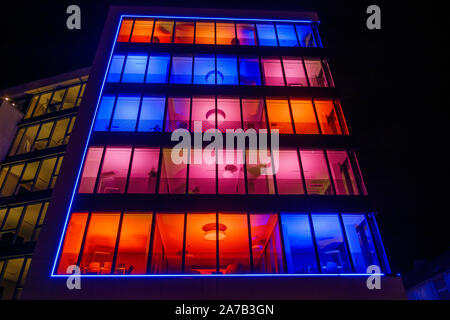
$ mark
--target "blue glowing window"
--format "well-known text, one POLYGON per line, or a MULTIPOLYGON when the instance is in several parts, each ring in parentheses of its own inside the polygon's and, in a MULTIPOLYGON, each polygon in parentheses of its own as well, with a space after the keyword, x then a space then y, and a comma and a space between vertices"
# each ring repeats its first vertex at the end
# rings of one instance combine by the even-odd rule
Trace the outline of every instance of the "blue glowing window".
POLYGON ((255 25, 251 24, 236 24, 237 33, 238 39, 240 45, 256 45, 255 25))
POLYGON ((139 107, 140 100, 140 96, 136 95, 119 95, 116 105, 111 126, 111 131, 135 131, 138 111, 139 107))
POLYGON ((168 83, 168 75, 170 59, 170 54, 152 54, 149 59, 147 74, 146 81, 148 83, 168 83))
POLYGON ((258 35, 259 45, 262 46, 277 46, 277 42, 275 29, 274 25, 270 24, 257 24, 256 26, 258 35))
POLYGON ((214 55, 206 54, 195 55, 194 64, 194 84, 216 84, 215 77, 216 79, 215 59, 214 55))
POLYGON ((135 83, 143 83, 144 81, 146 65, 147 65, 148 55, 146 54, 129 54, 127 57, 122 78, 122 82, 135 83))
POLYGON ((294 27, 293 25, 277 24, 276 26, 278 37, 280 47, 281 46, 293 47, 298 46, 297 38, 294 27))
POLYGON ((149 132, 161 132, 162 130, 164 113, 165 105, 165 96, 157 96, 153 97, 143 97, 138 127, 138 131, 149 132))
POLYGON ((300 46, 303 47, 317 47, 312 28, 310 24, 306 24, 304 25, 296 25, 297 34, 300 42, 300 46))
POLYGON ((108 131, 112 112, 115 100, 115 96, 104 96, 101 101, 97 115, 94 127, 95 132, 96 131, 108 131))
POLYGON ((181 84, 192 84, 192 66, 193 60, 192 56, 179 56, 173 56, 172 61, 172 65, 170 79, 170 83, 181 84))
POLYGON ((238 79, 237 66, 237 57, 230 55, 217 55, 217 85, 239 85, 238 79))
POLYGON ((111 61, 110 68, 108 73, 107 82, 119 82, 120 80, 121 75, 124 62, 125 58, 125 55, 114 55, 111 61))
POLYGON ((243 85, 261 85, 261 78, 259 64, 259 60, 256 58, 240 58, 239 62, 240 72, 240 84, 243 85))
POLYGON ((312 217, 313 223, 319 254, 322 271, 324 273, 351 273, 352 270, 345 245, 339 219, 337 214, 313 214, 312 217))
POLYGON ((307 214, 302 214, 282 213, 281 215, 283 235, 287 266, 289 273, 317 273, 317 263, 314 246, 311 233, 309 219, 307 214))

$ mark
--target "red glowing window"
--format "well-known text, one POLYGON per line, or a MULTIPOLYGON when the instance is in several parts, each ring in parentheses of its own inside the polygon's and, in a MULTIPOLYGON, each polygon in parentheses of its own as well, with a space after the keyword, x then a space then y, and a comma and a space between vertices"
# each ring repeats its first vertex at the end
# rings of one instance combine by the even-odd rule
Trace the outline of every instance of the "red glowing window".
POLYGON ((117 274, 145 274, 147 270, 147 266, 150 243, 151 228, 152 222, 152 213, 124 213, 121 228, 120 237, 117 255, 114 273, 117 274))
POLYGON ((196 22, 195 43, 198 44, 215 44, 215 26, 213 22, 196 22))
POLYGON ((218 188, 219 194, 245 194, 245 190, 244 161, 244 152, 240 149, 235 150, 223 150, 222 157, 223 155, 223 160, 219 163, 218 168, 218 188))
POLYGON ((184 129, 189 130, 189 121, 191 102, 191 98, 168 98, 168 102, 166 126, 165 131, 167 132, 171 132, 177 129, 184 129))
POLYGON ((295 99, 290 99, 291 108, 295 126, 296 134, 318 134, 319 132, 318 126, 314 110, 313 105, 311 100, 307 100, 299 99, 293 98, 295 99))
POLYGON ((240 102, 239 98, 217 98, 217 127, 221 132, 225 133, 227 129, 232 129, 234 130, 242 128, 241 121, 241 113, 240 102))
POLYGON ((171 43, 172 41, 172 37, 174 25, 174 21, 164 20, 159 20, 155 22, 155 27, 154 29, 152 42, 155 43, 171 43))
POLYGON ((278 159, 274 152, 274 159, 276 176, 277 184, 278 194, 304 194, 301 172, 300 171, 299 160, 297 150, 279 150, 278 155, 278 159), (279 164, 277 166, 277 159, 279 164))
POLYGON ((97 193, 124 193, 127 177, 128 172, 131 153, 131 148, 107 147, 105 153, 100 175, 97 189, 97 193))
POLYGON ((111 272, 114 253, 120 217, 120 213, 93 213, 90 218, 80 265, 82 273, 89 274, 110 274, 111 272))
POLYGON ((331 183, 328 172, 328 169, 323 150, 301 150, 300 153, 307 191, 308 194, 314 194, 329 195, 333 194, 331 183))
POLYGON ((154 23, 153 19, 137 19, 135 22, 133 29, 133 33, 131 38, 131 42, 150 43, 154 23))
POLYGON ((78 265, 78 259, 82 241, 87 219, 88 215, 87 213, 72 213, 69 223, 66 230, 65 237, 59 264, 57 271, 58 274, 66 274, 67 268, 72 265, 78 265))
POLYGON ((247 150, 246 156, 247 172, 247 176, 248 194, 275 194, 274 188, 273 171, 271 158, 269 150, 267 153, 260 150, 250 149, 252 150, 247 150))
POLYGON ((236 45, 236 36, 235 27, 234 23, 218 23, 220 22, 216 23, 216 44, 223 45, 236 45))
POLYGON ((98 173, 103 152, 103 147, 90 147, 87 154, 82 175, 80 184, 78 193, 93 193, 98 173))
POLYGON ((189 163, 189 181, 188 185, 189 189, 189 194, 216 194, 216 161, 215 154, 214 150, 192 149, 191 152, 191 159, 189 163))
POLYGON ((264 100, 262 99, 242 99, 242 108, 243 118, 244 130, 251 129, 259 130, 260 129, 267 129, 266 113, 265 115, 264 100))
POLYGON ((303 63, 301 58, 287 57, 283 57, 282 60, 286 78, 287 86, 298 86, 307 87, 308 85, 304 68, 303 63))
POLYGON ((129 41, 132 28, 133 24, 133 20, 131 19, 124 19, 122 22, 117 41, 120 42, 127 42, 129 41))
POLYGON ((327 155, 337 195, 357 195, 359 194, 354 173, 353 174, 352 166, 350 160, 346 151, 333 151, 327 150, 327 155))
POLYGON ((269 119, 270 129, 279 129, 279 133, 284 134, 289 134, 293 133, 292 122, 290 113, 288 100, 284 99, 266 99, 267 110, 269 119))
POLYGON ((263 72, 264 84, 268 86, 283 86, 285 85, 282 68, 280 58, 265 58, 261 60, 262 68, 263 72))
POLYGON ((174 41, 175 43, 179 43, 192 44, 194 41, 194 22, 186 22, 178 21, 176 22, 175 33, 174 41))
POLYGON ((342 133, 339 123, 338 116, 334 107, 333 100, 314 100, 314 102, 316 109, 321 129, 323 134, 341 135, 342 133))
POLYGON ((155 148, 135 148, 133 156, 133 161, 130 173, 130 178, 128 188, 128 193, 155 193, 156 183, 158 170, 159 156, 160 150, 155 148))
MULTIPOLYGON (((192 108, 191 131, 194 132, 204 132, 209 129, 212 129, 216 128, 215 122, 216 116, 216 102, 214 97, 192 97, 192 108)), ((219 115, 218 113, 218 120, 224 121, 224 116, 223 112, 219 115)))
POLYGON ((180 150, 172 149, 163 149, 162 162, 161 167, 159 193, 164 194, 186 194, 186 184, 187 168, 188 156, 187 152, 181 149, 180 150), (179 164, 174 162, 172 159, 172 151, 183 160, 179 164))

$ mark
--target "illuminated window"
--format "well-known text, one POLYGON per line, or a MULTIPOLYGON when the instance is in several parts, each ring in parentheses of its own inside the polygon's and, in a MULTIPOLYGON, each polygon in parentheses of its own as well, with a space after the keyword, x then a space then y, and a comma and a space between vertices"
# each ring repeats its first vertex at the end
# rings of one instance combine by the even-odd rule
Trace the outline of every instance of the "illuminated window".
POLYGON ((133 33, 131 38, 131 42, 137 42, 150 43, 153 27, 154 21, 151 19, 136 19, 133 29, 133 33))
POLYGON ((130 37, 131 32, 133 25, 133 20, 131 19, 124 19, 122 22, 117 41, 120 42, 128 42, 130 37))
POLYGON ((38 161, 34 161, 36 162, 30 162, 26 164, 26 165, 16 192, 16 194, 25 194, 32 191, 33 186, 37 171, 38 171, 40 162, 38 161))
POLYGON ((236 45, 236 35, 235 24, 233 23, 223 23, 217 22, 216 25, 216 44, 221 45, 236 45))
POLYGON ((56 121, 54 128, 48 147, 49 148, 57 146, 64 144, 64 140, 67 128, 69 124, 70 120, 70 118, 66 118, 56 121))
POLYGON ((216 76, 215 59, 214 55, 206 54, 197 54, 194 59, 194 84, 216 84, 216 76))
POLYGON ((149 96, 143 98, 139 118, 138 131, 147 132, 160 132, 162 131, 165 106, 165 96, 149 96))
POLYGON ((252 24, 236 24, 238 40, 240 45, 256 45, 256 41, 255 26, 252 24))
POLYGON ((304 194, 301 172, 300 173, 299 160, 297 150, 278 150, 278 157, 274 154, 274 163, 277 164, 275 168, 278 194, 304 194))
POLYGON ((19 164, 17 165, 11 166, 9 172, 7 176, 4 180, 0 195, 3 196, 9 196, 13 195, 16 189, 16 187, 19 181, 22 171, 24 167, 24 164, 19 164))
POLYGON ((43 123, 40 127, 40 129, 33 146, 31 151, 40 150, 42 150, 46 148, 53 126, 54 122, 52 120, 51 122, 43 123))
POLYGON ((130 95, 119 95, 116 105, 111 125, 111 131, 135 131, 138 112, 139 108, 140 100, 141 100, 140 96, 130 95))
POLYGON ((31 117, 33 113, 39 98, 39 95, 34 95, 31 100, 26 114, 24 117, 24 119, 27 119, 31 117))
POLYGON ((259 62, 257 58, 240 58, 239 60, 240 82, 241 85, 261 85, 261 78, 260 73, 259 62))
POLYGON ((308 83, 301 58, 285 57, 282 58, 284 70, 286 78, 287 86, 296 86, 307 87, 308 83))
POLYGON ((174 21, 164 20, 158 20, 155 25, 152 42, 155 43, 172 43, 172 37, 174 25, 174 21))
POLYGON ((177 129, 184 129, 189 130, 189 119, 191 103, 191 98, 175 98, 169 97, 168 100, 167 117, 165 131, 167 132, 171 132, 177 129))
POLYGON ((357 195, 359 194, 357 186, 356 181, 348 155, 346 151, 333 151, 327 150, 327 155, 337 195, 357 195))
POLYGON ((328 172, 328 167, 324 155, 323 151, 319 150, 300 150, 301 160, 308 194, 324 194, 328 195, 333 194, 332 188, 328 172))
POLYGON ((21 207, 14 207, 9 209, 6 219, 2 228, 2 231, 11 230, 16 230, 21 217, 24 210, 24 206, 19 206, 21 207))
POLYGON ((258 41, 260 46, 277 46, 277 38, 274 25, 270 24, 258 24, 256 25, 258 36, 258 41))
POLYGON ((236 150, 223 150, 223 161, 218 164, 218 188, 219 194, 245 194, 245 189, 244 162, 243 158, 244 154, 243 150, 238 149, 236 150))
POLYGON ((47 92, 49 93, 41 94, 40 96, 35 109, 34 112, 33 117, 36 117, 45 114, 47 111, 48 104, 50 103, 50 100, 52 96, 52 92, 47 92))
POLYGON ((97 114, 95 123, 94 128, 95 131, 108 131, 111 117, 115 101, 115 97, 113 96, 103 96, 101 100, 99 108, 97 114))
POLYGON ((25 242, 31 241, 34 230, 38 219, 42 204, 38 203, 39 204, 28 205, 22 219, 22 221, 17 234, 21 239, 25 242))
POLYGON ((175 43, 179 43, 192 44, 194 41, 194 22, 188 22, 178 21, 176 22, 175 33, 174 41, 175 43))
POLYGON ((147 74, 145 83, 167 83, 168 79, 170 59, 170 54, 151 54, 148 63, 147 74))
POLYGON ((264 82, 264 84, 268 86, 283 86, 285 85, 282 67, 281 62, 279 58, 265 58, 261 60, 262 67, 264 82))
POLYGON ((0 284, 1 289, 2 287, 2 299, 6 300, 17 299, 19 298, 18 295, 21 289, 15 288, 20 280, 21 271, 23 267, 25 259, 23 258, 16 258, 14 259, 10 259, 5 262, 6 266, 4 267, 3 278, 0 284))
POLYGON ((295 31, 294 26, 289 24, 277 24, 276 27, 277 33, 278 35, 279 45, 283 47, 294 47, 298 46, 297 37, 295 31))
POLYGON ((335 108, 332 100, 314 100, 314 102, 316 109, 322 134, 331 134, 338 135, 342 134, 335 108))
POLYGON ((193 60, 192 56, 180 55, 174 55, 172 58, 172 65, 170 77, 170 83, 181 84, 192 84, 192 66, 193 60))
POLYGON ((247 150, 246 156, 247 178, 248 194, 274 194, 273 168, 270 153, 268 150, 266 155, 262 150, 258 151, 258 150, 253 149, 251 150, 247 150))
POLYGON ((69 88, 68 89, 66 95, 64 99, 64 103, 62 107, 62 110, 70 109, 70 108, 74 107, 80 90, 81 85, 76 85, 78 86, 73 86, 69 88))
POLYGON ((99 178, 97 189, 97 193, 124 193, 126 183, 130 160, 131 152, 131 148, 107 147, 105 153, 99 178))
POLYGON ((215 27, 214 22, 196 22, 196 26, 195 43, 198 44, 215 44, 215 27))
POLYGON ((159 156, 160 150, 156 148, 135 148, 133 156, 133 161, 130 173, 128 188, 128 193, 155 193, 158 170, 159 156))
POLYGON ((234 130, 242 128, 241 123, 240 101, 239 98, 234 98, 231 97, 227 98, 217 98, 217 127, 221 132, 225 133, 227 129, 232 129, 234 130))
POLYGON ((164 194, 186 194, 187 160, 188 155, 187 152, 183 153, 179 150, 173 149, 163 149, 163 151, 160 177, 159 193, 164 194), (183 163, 177 164, 172 161, 172 152, 178 152, 178 154, 186 160, 183 163))
POLYGON ((90 147, 88 150, 84 166, 80 184, 78 193, 93 193, 98 173, 103 152, 103 148, 97 147, 90 147))
POLYGON ((123 66, 125 59, 125 55, 114 55, 111 61, 107 79, 107 82, 120 82, 121 75, 123 66))
POLYGON ((144 82, 145 73, 147 65, 148 55, 144 54, 129 54, 127 57, 124 69, 122 78, 122 82, 136 83, 140 83, 144 82))
POLYGON ((257 130, 262 129, 267 129, 266 113, 265 115, 264 100, 262 99, 242 99, 242 108, 243 118, 244 130, 253 129, 257 130))
POLYGON ((268 115, 270 127, 272 129, 278 129, 280 134, 289 134, 293 133, 292 122, 289 109, 289 105, 288 100, 283 99, 279 99, 268 98, 266 101, 268 115))
POLYGON ((318 46, 315 40, 312 28, 310 24, 306 24, 304 25, 296 25, 297 34, 300 42, 300 46, 303 47, 316 47, 318 46))
POLYGON ((329 87, 324 70, 322 67, 321 60, 318 58, 305 58, 304 61, 310 84, 313 87, 329 87))
POLYGON ((217 85, 238 85, 239 83, 238 79, 237 64, 237 57, 232 55, 217 55, 216 61, 217 67, 217 85))
MULTIPOLYGON (((215 119, 216 121, 216 104, 215 97, 194 97, 192 99, 191 132, 204 132, 209 129, 213 129, 216 128, 215 119)), ((223 114, 218 115, 218 119, 224 120, 223 114)))
POLYGON ((40 169, 34 186, 33 191, 36 191, 48 189, 53 173, 56 163, 57 160, 55 156, 52 158, 46 159, 41 162, 40 169))
POLYGON ((191 149, 191 158, 189 164, 189 171, 188 194, 216 194, 216 166, 215 153, 213 152, 203 151, 203 149, 191 149))
POLYGON ((319 132, 318 126, 312 102, 311 100, 306 100, 294 98, 291 98, 290 101, 295 128, 297 134, 318 134, 319 132))

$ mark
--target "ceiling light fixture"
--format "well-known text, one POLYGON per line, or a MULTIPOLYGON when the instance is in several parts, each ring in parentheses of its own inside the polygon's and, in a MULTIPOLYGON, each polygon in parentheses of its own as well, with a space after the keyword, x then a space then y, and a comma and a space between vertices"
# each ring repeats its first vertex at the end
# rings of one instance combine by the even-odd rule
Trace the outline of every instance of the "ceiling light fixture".
MULTIPOLYGON (((214 109, 210 109, 206 114, 206 118, 211 124, 215 125, 215 116, 216 110, 214 109)), ((225 112, 223 110, 219 109, 217 109, 217 123, 219 124, 223 122, 225 120, 226 116, 225 112)))
POLYGON ((217 229, 218 231, 218 240, 222 240, 226 238, 225 230, 228 228, 223 224, 209 223, 210 224, 205 224, 202 228, 205 232, 203 237, 207 240, 214 241, 216 240, 217 233, 217 229))

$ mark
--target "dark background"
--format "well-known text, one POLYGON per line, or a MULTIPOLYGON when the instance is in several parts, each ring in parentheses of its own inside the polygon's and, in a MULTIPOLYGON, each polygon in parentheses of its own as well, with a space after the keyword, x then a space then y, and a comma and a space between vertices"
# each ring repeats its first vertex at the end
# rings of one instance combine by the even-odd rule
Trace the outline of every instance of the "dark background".
POLYGON ((427 3, 406 2, 402 4, 385 3, 380 1, 248 1, 110 1, 94 0, 86 1, 72 0, 68 1, 2 1, 0 24, 0 89, 55 75, 91 65, 107 13, 108 4, 274 10, 316 10, 321 20, 320 32, 324 45, 330 52, 330 62, 336 85, 342 96, 342 103, 351 134, 357 138, 359 148, 359 160, 369 193, 380 212, 379 222, 388 255, 394 272, 406 273, 411 270, 414 260, 430 259, 449 250, 448 207, 444 202, 449 196, 449 158, 447 136, 449 130, 448 57, 449 36, 444 7, 427 3), (82 12, 82 31, 66 29, 66 7, 71 4, 80 5, 82 12), (382 30, 368 30, 366 26, 366 8, 372 4, 380 5, 382 14, 382 30))

